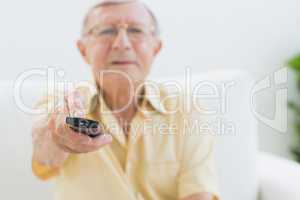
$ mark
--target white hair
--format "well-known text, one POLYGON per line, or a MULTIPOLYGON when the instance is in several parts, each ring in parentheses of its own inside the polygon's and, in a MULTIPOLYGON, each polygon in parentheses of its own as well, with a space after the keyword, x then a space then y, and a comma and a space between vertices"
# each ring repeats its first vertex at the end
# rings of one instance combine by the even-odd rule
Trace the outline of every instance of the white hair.
POLYGON ((144 3, 138 0, 104 0, 100 2, 99 2, 95 5, 89 9, 89 10, 85 16, 83 21, 82 30, 82 34, 84 34, 91 12, 100 7, 108 6, 113 5, 128 4, 126 3, 138 2, 142 3, 146 10, 149 14, 152 19, 154 27, 154 33, 156 36, 160 35, 160 29, 159 24, 157 18, 152 10, 144 3))

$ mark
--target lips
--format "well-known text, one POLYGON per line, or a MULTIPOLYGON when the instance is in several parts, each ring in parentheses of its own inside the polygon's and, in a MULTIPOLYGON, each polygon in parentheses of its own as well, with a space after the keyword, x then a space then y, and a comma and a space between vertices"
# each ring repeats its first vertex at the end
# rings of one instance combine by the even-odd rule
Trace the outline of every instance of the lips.
POLYGON ((123 65, 136 64, 136 62, 135 61, 123 60, 121 61, 113 61, 112 64, 115 65, 123 65))

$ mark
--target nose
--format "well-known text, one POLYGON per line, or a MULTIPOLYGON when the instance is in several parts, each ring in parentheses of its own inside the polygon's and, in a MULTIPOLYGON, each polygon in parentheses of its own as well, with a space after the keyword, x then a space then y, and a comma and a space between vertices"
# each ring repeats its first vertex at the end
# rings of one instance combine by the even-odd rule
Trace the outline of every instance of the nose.
POLYGON ((120 50, 127 50, 131 49, 131 43, 127 34, 126 29, 119 29, 118 34, 113 43, 113 49, 120 50))

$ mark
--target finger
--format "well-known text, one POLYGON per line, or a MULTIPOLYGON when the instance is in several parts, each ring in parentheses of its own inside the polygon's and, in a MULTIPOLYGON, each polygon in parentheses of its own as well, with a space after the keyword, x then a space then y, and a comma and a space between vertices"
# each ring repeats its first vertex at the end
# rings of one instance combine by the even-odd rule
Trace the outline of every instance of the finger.
MULTIPOLYGON (((80 149, 81 152, 86 151, 88 152, 93 151, 100 148, 101 147, 112 142, 112 138, 111 135, 107 134, 105 134, 89 140, 90 141, 84 140, 86 141, 78 141, 78 143, 75 142, 71 143, 70 143, 69 147, 73 148, 80 149)), ((87 135, 86 137, 88 137, 87 135)))
POLYGON ((53 132, 52 136, 55 141, 60 144, 65 145, 71 146, 74 145, 81 143, 90 143, 88 142, 92 139, 91 138, 87 136, 80 133, 74 131, 69 127, 68 126, 65 121, 66 116, 62 116, 60 120, 60 123, 56 130, 56 131, 53 132))
POLYGON ((60 148, 65 151, 65 152, 78 154, 87 153, 97 150, 96 148, 87 147, 78 145, 75 145, 68 147, 69 146, 59 145, 60 148))
POLYGON ((75 145, 73 148, 77 149, 82 153, 92 152, 95 151, 108 144, 111 143, 112 140, 110 139, 106 139, 102 138, 101 140, 97 142, 93 142, 89 144, 85 144, 83 143, 75 145))
POLYGON ((65 151, 71 153, 78 153, 76 154, 82 153, 86 153, 94 151, 100 148, 98 147, 97 147, 81 144, 68 143, 66 144, 59 144, 58 146, 65 151))
POLYGON ((96 137, 90 141, 87 145, 93 147, 97 147, 95 148, 103 146, 107 144, 110 144, 112 141, 112 136, 109 134, 105 134, 101 135, 97 137, 96 137))
MULTIPOLYGON (((62 116, 60 120, 61 120, 59 127, 57 129, 53 135, 54 140, 62 146, 66 146, 70 148, 68 151, 69 153, 71 148, 73 152, 79 153, 93 151, 106 144, 107 144, 111 143, 112 139, 111 135, 109 134, 101 134, 100 136, 93 138, 90 137, 81 133, 73 131, 68 125, 67 125, 65 120, 66 116, 62 116)), ((99 126, 98 129, 100 128, 99 126)))
POLYGON ((74 91, 69 94, 67 99, 70 113, 73 116, 83 117, 84 115, 84 109, 83 98, 78 91, 74 91))
POLYGON ((74 141, 70 142, 59 143, 60 148, 61 148, 65 151, 71 153, 86 153, 98 150, 100 148, 103 146, 112 142, 112 138, 111 135, 105 134, 106 135, 102 135, 94 139, 93 139, 89 142, 79 141, 79 143, 75 143, 74 141))
POLYGON ((86 143, 90 143, 92 139, 92 138, 86 135, 79 132, 77 132, 73 130, 69 127, 67 126, 69 125, 66 125, 65 132, 65 136, 71 141, 76 144, 86 143))
POLYGON ((76 150, 74 150, 65 145, 60 144, 56 144, 60 147, 59 148, 66 152, 71 153, 82 153, 76 150))
POLYGON ((71 141, 69 140, 67 135, 66 135, 64 126, 61 124, 55 129, 56 130, 52 132, 52 137, 55 142, 59 144, 61 144, 70 143, 71 141))
POLYGON ((83 145, 77 143, 73 143, 75 142, 66 137, 63 136, 59 138, 59 142, 57 143, 60 148, 67 152, 72 153, 85 153, 91 151, 89 148, 83 145))
POLYGON ((74 106, 77 108, 82 110, 83 108, 84 110, 84 97, 79 93, 81 92, 76 91, 73 93, 74 97, 74 106))
POLYGON ((70 116, 71 114, 69 106, 68 98, 68 94, 65 94, 64 99, 64 110, 67 115, 70 116))

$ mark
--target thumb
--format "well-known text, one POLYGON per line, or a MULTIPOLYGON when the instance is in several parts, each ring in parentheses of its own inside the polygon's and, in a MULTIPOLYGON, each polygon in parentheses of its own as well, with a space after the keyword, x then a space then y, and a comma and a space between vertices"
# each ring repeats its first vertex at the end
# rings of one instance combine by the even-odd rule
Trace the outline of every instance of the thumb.
POLYGON ((85 113, 85 109, 83 101, 84 101, 84 99, 82 95, 77 91, 74 91, 70 93, 67 98, 67 103, 69 110, 70 115, 80 117, 84 117, 85 113))

